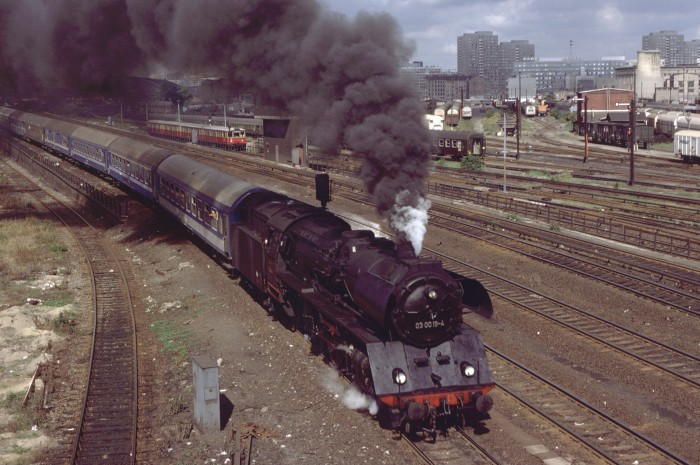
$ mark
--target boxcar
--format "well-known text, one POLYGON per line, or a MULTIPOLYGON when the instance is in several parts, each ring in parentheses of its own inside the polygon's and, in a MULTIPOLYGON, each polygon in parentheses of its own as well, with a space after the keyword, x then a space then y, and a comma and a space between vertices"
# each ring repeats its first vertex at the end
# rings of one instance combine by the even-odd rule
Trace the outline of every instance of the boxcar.
POLYGON ((674 135, 674 153, 680 158, 687 162, 694 163, 700 162, 700 131, 694 130, 683 129, 678 131, 674 135))

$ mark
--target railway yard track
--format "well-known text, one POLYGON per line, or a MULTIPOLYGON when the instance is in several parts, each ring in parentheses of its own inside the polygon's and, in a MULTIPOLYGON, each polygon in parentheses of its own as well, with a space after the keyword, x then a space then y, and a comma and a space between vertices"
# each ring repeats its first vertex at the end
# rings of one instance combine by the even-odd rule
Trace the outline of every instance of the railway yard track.
POLYGON ((411 450, 428 464, 435 465, 506 465, 502 461, 490 454, 487 449, 481 446, 478 441, 474 440, 464 429, 458 426, 450 434, 444 435, 434 442, 429 443, 402 435, 402 440, 411 450))
POLYGON ((631 463, 652 463, 657 465, 690 463, 665 447, 612 417, 571 392, 540 376, 533 370, 490 348, 490 356, 489 361, 492 368, 499 378, 498 387, 522 404, 590 448, 592 452, 608 463, 621 465, 631 463))
POLYGON ((53 463, 82 464, 135 464, 137 443, 138 381, 138 365, 136 331, 129 275, 102 235, 88 219, 46 191, 39 188, 16 170, 12 177, 25 191, 29 192, 65 226, 74 238, 84 256, 91 280, 93 311, 92 343, 88 349, 89 359, 85 380, 74 379, 76 390, 70 394, 75 405, 76 416, 67 420, 63 429, 65 447, 63 456, 53 456, 53 463), (85 392, 81 400, 79 392, 85 392))
MULTIPOLYGON (((690 319, 700 315, 700 274, 696 265, 700 257, 700 242, 695 238, 700 201, 679 194, 700 191, 697 181, 684 183, 669 176, 652 176, 655 160, 642 157, 640 164, 649 163, 648 174, 643 165, 638 172, 640 183, 666 189, 663 193, 633 192, 615 187, 590 186, 514 174, 539 168, 559 172, 571 165, 541 159, 521 162, 518 168, 509 167, 509 194, 498 192, 501 180, 496 161, 485 173, 469 173, 470 180, 435 170, 427 188, 435 195, 429 223, 457 235, 470 238, 635 295, 664 307, 668 311, 690 319)), ((441 259, 446 268, 483 283, 496 302, 495 307, 514 308, 562 329, 572 337, 581 338, 603 357, 612 356, 655 379, 672 378, 675 391, 695 395, 700 385, 700 357, 691 341, 685 346, 670 333, 662 339, 657 334, 598 315, 595 311, 568 303, 490 270, 460 261, 434 250, 424 249, 425 255, 441 259)), ((489 345, 489 361, 500 391, 584 447, 604 464, 691 464, 693 460, 668 448, 658 437, 623 423, 607 408, 584 398, 573 388, 563 386, 489 345)), ((71 463, 133 463, 103 457, 136 457, 136 406, 128 401, 93 401, 86 399, 85 425, 76 436, 76 450, 102 451, 88 460, 77 454, 71 463), (117 453, 109 449, 116 438, 125 438, 117 453), (93 443, 88 447, 79 445, 84 431, 93 443), (106 429, 104 418, 114 418, 106 429)), ((105 396, 132 389, 135 398, 137 370, 134 359, 135 340, 127 345, 128 330, 121 334, 110 334, 103 347, 117 366, 95 370, 103 377, 93 385, 105 396), (119 388, 111 388, 115 373, 121 374, 119 388)), ((428 464, 499 464, 498 459, 466 440, 471 436, 458 429, 435 444, 423 441, 409 441, 428 464)), ((186 148, 191 154, 223 169, 246 171, 300 185, 313 185, 313 172, 276 167, 257 158, 186 148)), ((105 279, 104 284, 95 284, 97 305, 96 334, 100 333, 100 321, 110 322, 117 310, 128 307, 128 295, 117 260, 106 257, 95 261, 96 280, 105 279)), ((358 202, 372 204, 359 183, 346 179, 333 179, 333 194, 358 202)), ((594 156, 580 175, 606 182, 623 174, 625 169, 597 172, 590 167, 598 161, 594 156)), ((347 175, 355 172, 356 167, 335 165, 323 160, 325 169, 347 175)), ((128 326, 128 312, 112 325, 128 326)), ((86 255, 98 256, 101 252, 90 245, 86 255)), ((619 152, 612 151, 601 156, 620 156, 619 152)), ((100 354, 90 358, 99 363, 100 354)))

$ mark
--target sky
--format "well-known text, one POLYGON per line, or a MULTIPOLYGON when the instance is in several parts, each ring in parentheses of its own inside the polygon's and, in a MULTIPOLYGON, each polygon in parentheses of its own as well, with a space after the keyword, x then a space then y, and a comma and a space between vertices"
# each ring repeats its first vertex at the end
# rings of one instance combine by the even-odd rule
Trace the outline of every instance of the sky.
POLYGON ((411 61, 421 61, 426 65, 455 70, 457 65, 457 36, 478 31, 492 31, 499 41, 527 40, 534 45, 536 58, 568 58, 596 59, 623 56, 627 59, 636 59, 636 51, 642 49, 642 36, 654 32, 670 30, 683 34, 686 41, 700 38, 700 3, 694 0, 667 3, 656 0, 471 0, 318 0, 329 9, 353 17, 360 9, 372 13, 387 12, 395 18, 407 39, 413 42, 417 49, 411 61))

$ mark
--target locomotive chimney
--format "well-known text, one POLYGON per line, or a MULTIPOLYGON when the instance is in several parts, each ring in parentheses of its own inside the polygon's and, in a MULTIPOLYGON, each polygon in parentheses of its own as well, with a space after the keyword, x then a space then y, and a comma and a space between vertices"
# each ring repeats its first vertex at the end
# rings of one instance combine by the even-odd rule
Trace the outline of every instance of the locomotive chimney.
POLYGON ((413 245, 404 238, 400 238, 402 239, 397 239, 396 244, 396 253, 397 257, 401 260, 407 260, 416 258, 413 245))

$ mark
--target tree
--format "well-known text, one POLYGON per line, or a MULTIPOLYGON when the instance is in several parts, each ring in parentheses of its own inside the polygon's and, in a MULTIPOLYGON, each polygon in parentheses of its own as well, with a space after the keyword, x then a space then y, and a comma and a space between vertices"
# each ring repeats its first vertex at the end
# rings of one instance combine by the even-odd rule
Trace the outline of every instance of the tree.
POLYGON ((184 106, 187 102, 191 100, 193 97, 188 88, 183 86, 180 86, 170 81, 164 80, 161 86, 161 98, 171 102, 175 105, 179 103, 184 106))

